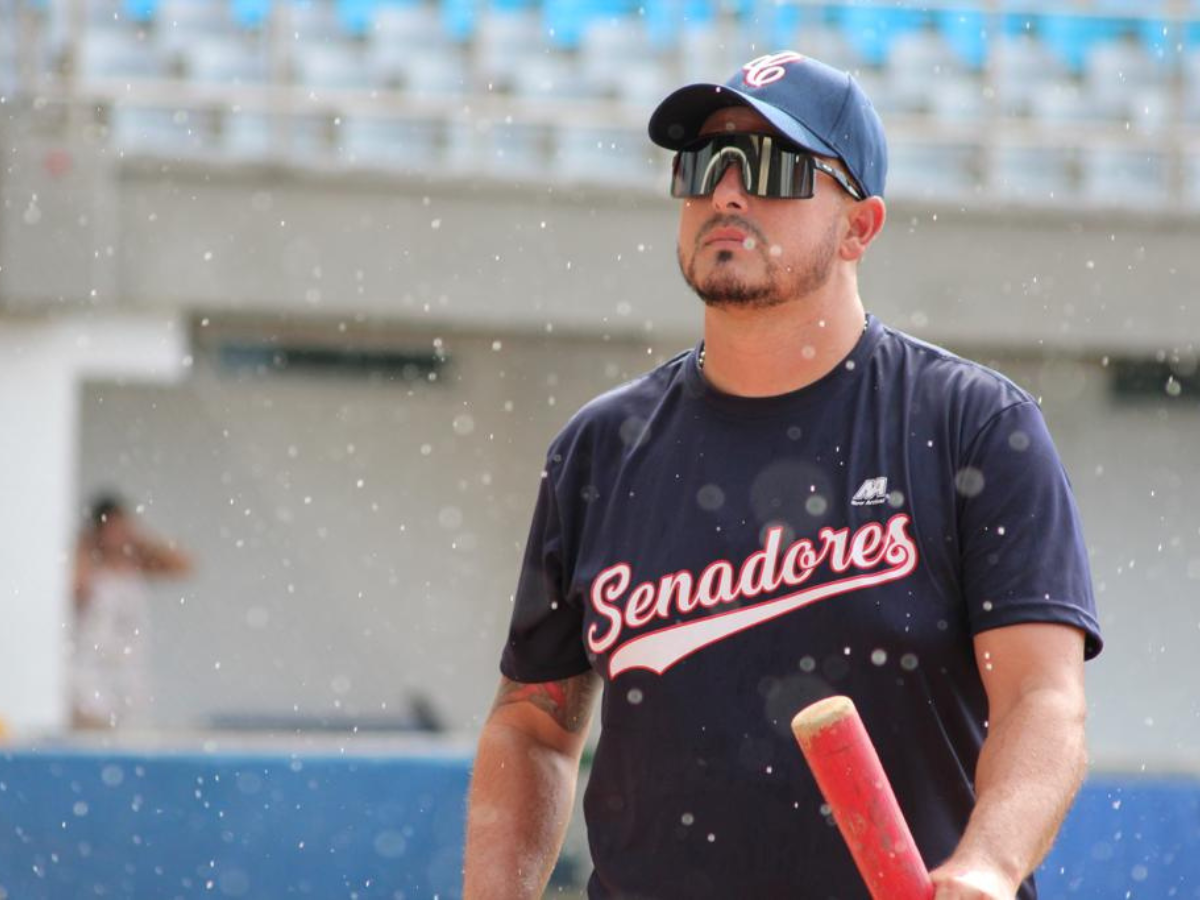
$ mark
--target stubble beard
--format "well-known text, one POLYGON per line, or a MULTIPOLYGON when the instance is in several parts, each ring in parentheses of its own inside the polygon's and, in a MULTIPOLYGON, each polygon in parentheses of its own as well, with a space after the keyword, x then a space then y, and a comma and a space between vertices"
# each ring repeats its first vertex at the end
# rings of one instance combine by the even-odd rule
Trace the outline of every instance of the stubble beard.
POLYGON ((677 258, 683 278, 705 305, 716 308, 767 309, 815 292, 827 283, 832 273, 838 238, 837 221, 833 222, 805 265, 794 267, 785 265, 771 255, 767 241, 757 228, 743 218, 725 216, 706 223, 697 236, 690 259, 685 261, 682 247, 677 247, 677 258), (696 270, 703 237, 714 228, 733 225, 747 232, 754 240, 753 250, 762 262, 763 276, 753 279, 747 278, 734 271, 734 250, 719 250, 712 270, 703 278, 696 270))

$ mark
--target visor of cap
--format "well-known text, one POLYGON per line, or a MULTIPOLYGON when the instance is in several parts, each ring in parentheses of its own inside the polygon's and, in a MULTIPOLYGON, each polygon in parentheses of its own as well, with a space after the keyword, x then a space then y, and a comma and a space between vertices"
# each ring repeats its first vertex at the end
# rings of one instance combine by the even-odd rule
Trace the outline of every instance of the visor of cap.
POLYGON ((663 100, 651 115, 648 128, 650 139, 658 145, 671 150, 679 150, 697 137, 704 122, 714 112, 729 107, 742 106, 754 109, 791 141, 804 148, 818 154, 837 158, 841 155, 825 141, 786 112, 726 85, 700 83, 686 86, 675 91, 663 100))

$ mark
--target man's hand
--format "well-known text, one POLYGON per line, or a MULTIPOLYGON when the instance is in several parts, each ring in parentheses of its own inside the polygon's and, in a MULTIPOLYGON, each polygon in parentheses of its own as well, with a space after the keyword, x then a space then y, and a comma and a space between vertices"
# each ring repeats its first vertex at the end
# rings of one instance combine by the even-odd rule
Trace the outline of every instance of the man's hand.
POLYGON ((929 874, 936 888, 934 900, 1013 900, 1019 885, 1015 885, 999 871, 980 865, 962 865, 951 860, 929 874))

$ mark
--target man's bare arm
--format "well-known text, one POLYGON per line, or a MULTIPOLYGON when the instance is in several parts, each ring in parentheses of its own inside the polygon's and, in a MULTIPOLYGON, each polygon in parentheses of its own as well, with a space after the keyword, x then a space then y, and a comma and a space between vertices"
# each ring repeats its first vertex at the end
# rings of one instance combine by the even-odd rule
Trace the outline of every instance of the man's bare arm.
POLYGON ((534 900, 541 897, 561 847, 572 809, 579 764, 599 678, 591 671, 565 680, 525 685, 502 677, 493 707, 481 733, 469 794, 464 890, 464 900, 534 900))
POLYGON ((1044 858, 1078 789, 1086 768, 1084 725, 1086 710, 1083 682, 1083 634, 1068 626, 1036 623, 1011 626, 981 633, 976 639, 976 653, 989 704, 989 733, 982 749, 976 773, 977 802, 963 837, 953 856, 934 872, 938 900, 1011 900, 1019 884, 1044 858))

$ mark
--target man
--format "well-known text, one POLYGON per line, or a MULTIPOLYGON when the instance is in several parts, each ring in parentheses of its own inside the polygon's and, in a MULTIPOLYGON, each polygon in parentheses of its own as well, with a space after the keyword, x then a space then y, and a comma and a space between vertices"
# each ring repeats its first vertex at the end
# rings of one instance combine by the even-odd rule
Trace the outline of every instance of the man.
POLYGON ((691 85, 668 96, 650 119, 650 138, 677 152, 672 193, 682 199, 678 251, 681 273, 705 304, 703 343, 644 376, 591 402, 572 419, 550 448, 521 575, 497 699, 480 739, 467 823, 466 898, 540 897, 567 824, 592 695, 603 683, 602 726, 585 802, 593 862, 591 898, 865 898, 867 893, 788 730, 792 714, 821 696, 852 697, 873 737, 941 899, 1036 897, 1032 879, 1078 787, 1085 767, 1083 661, 1101 649, 1084 546, 1070 489, 1034 399, 994 372, 896 332, 864 313, 856 268, 885 221, 886 144, 879 119, 853 78, 797 53, 756 58, 724 85, 691 85))

